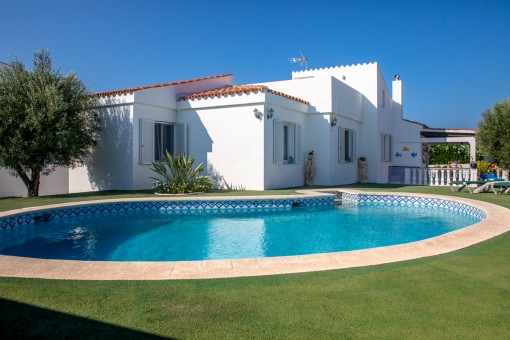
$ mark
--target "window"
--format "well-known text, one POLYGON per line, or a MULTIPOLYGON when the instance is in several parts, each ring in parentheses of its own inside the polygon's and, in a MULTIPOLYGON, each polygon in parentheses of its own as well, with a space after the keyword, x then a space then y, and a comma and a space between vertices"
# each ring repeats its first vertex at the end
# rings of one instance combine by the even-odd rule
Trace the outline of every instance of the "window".
POLYGON ((391 162, 392 158, 392 136, 389 134, 381 134, 381 141, 382 151, 381 149, 382 155, 382 161, 385 162, 391 162))
POLYGON ((154 123, 154 161, 163 161, 166 155, 167 151, 173 156, 175 152, 175 142, 174 125, 172 124, 154 123))
POLYGON ((167 151, 173 155, 181 153, 186 153, 187 142, 187 126, 181 123, 159 122, 153 122, 152 120, 142 119, 140 121, 140 164, 150 164, 153 162, 163 161, 167 151))
POLYGON ((293 123, 274 120, 274 163, 279 164, 301 162, 301 126, 293 123))
POLYGON ((386 93, 384 89, 382 89, 382 100, 381 107, 384 107, 385 105, 385 101, 386 93))
POLYGON ((354 161, 355 157, 355 152, 356 132, 350 129, 346 129, 339 127, 339 163, 350 163, 354 161))

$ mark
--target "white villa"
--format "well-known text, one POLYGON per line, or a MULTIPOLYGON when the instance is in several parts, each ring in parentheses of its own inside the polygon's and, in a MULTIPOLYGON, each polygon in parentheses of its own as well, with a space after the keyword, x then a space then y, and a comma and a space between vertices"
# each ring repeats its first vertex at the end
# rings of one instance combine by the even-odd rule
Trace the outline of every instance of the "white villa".
MULTIPOLYGON (((384 79, 377 63, 346 66, 293 72, 290 80, 238 86, 234 84, 234 77, 230 74, 130 88, 96 94, 100 103, 100 118, 102 129, 97 149, 86 166, 73 169, 62 169, 41 180, 40 195, 101 190, 127 190, 148 189, 152 187, 154 173, 150 171, 151 163, 161 160, 166 149, 173 154, 184 152, 194 156, 196 164, 203 162, 216 187, 221 188, 258 190, 302 186, 305 182, 305 166, 308 153, 314 151, 315 171, 313 185, 331 186, 358 182, 358 158, 366 158, 368 182, 377 183, 402 182, 407 179, 424 185, 423 173, 413 169, 428 169, 426 146, 431 143, 469 143, 474 160, 475 143, 473 130, 435 129, 403 118, 402 82, 397 74, 390 88, 384 79)), ((26 196, 26 190, 22 182, 2 169, 0 173, 0 196, 26 196)))

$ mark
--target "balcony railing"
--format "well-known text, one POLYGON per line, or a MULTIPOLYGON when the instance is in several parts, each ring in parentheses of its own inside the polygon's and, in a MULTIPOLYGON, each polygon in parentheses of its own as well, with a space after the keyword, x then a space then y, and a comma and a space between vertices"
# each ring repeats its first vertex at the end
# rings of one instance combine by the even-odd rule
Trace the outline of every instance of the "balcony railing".
MULTIPOLYGON (((432 186, 447 186, 453 181, 474 181, 478 180, 478 173, 477 169, 472 169, 467 167, 459 168, 429 168, 401 167, 396 166, 389 168, 388 181, 391 184, 421 185, 432 186)), ((498 169, 491 171, 498 177, 507 180, 509 179, 509 171, 498 169)))
POLYGON ((428 168, 420 169, 422 168, 414 169, 409 168, 405 169, 404 184, 417 185, 444 186, 449 185, 453 181, 475 181, 478 177, 478 173, 476 169, 468 169, 464 168, 460 169, 450 168, 428 168))

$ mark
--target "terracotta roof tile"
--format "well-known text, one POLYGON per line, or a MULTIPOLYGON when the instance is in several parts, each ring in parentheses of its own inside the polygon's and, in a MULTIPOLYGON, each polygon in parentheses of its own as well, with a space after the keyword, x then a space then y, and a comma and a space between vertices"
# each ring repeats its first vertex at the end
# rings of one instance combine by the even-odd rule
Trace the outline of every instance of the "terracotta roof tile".
POLYGON ((94 96, 101 97, 105 97, 118 95, 123 94, 132 93, 136 91, 153 88, 175 85, 190 83, 205 80, 220 78, 226 77, 228 76, 232 76, 232 74, 223 74, 221 75, 211 76, 199 78, 170 82, 156 84, 136 87, 127 88, 123 89, 103 92, 95 93, 94 96))
POLYGON ((242 85, 240 86, 231 86, 219 89, 197 93, 184 96, 180 99, 186 100, 190 100, 202 98, 206 98, 226 96, 231 95, 238 94, 238 95, 254 93, 261 92, 265 93, 266 92, 292 100, 302 103, 306 105, 310 105, 309 102, 293 96, 288 95, 284 93, 270 89, 266 86, 262 85, 242 85))

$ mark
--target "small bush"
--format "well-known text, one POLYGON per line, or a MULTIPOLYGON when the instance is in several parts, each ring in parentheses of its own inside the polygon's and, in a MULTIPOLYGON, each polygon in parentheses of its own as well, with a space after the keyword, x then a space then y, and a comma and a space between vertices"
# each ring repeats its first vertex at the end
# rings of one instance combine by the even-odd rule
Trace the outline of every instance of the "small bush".
POLYGON ((194 160, 192 156, 186 156, 185 154, 181 154, 174 156, 167 152, 163 163, 152 163, 153 167, 150 169, 162 177, 161 178, 151 177, 153 179, 157 181, 154 184, 157 193, 174 194, 179 194, 195 192, 204 192, 209 191, 212 187, 212 182, 210 177, 200 175, 204 170, 202 162, 195 168, 193 168, 194 160))
POLYGON ((489 168, 491 164, 491 163, 484 161, 477 161, 477 166, 478 174, 485 174, 489 172, 489 168))

